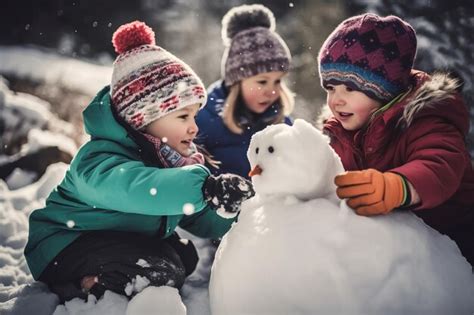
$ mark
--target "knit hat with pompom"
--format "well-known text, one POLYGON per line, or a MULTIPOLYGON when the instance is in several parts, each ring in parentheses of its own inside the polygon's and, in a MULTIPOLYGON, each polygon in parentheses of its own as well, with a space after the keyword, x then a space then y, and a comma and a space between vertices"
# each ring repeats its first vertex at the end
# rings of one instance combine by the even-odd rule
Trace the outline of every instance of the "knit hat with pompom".
POLYGON ((415 31, 410 24, 396 16, 388 16, 384 17, 369 13, 348 18, 340 23, 323 44, 318 56, 320 77, 322 86, 325 87, 329 84, 344 84, 353 89, 359 91, 384 104, 410 88, 410 75, 416 53, 417 40, 415 31))
POLYGON ((244 5, 233 8, 223 17, 222 24, 222 36, 225 47, 226 46, 221 65, 222 73, 226 86, 230 86, 246 78, 262 73, 276 71, 288 72, 290 66, 291 56, 289 49, 281 37, 275 31, 275 19, 273 14, 269 9, 262 5, 258 4, 253 5, 244 5))
POLYGON ((113 70, 111 86, 111 99, 117 114, 136 130, 141 130, 155 120, 175 111, 191 105, 198 104, 202 107, 206 102, 207 97, 204 86, 200 79, 188 65, 164 49, 155 45, 155 35, 152 29, 142 22, 136 21, 118 27, 113 35, 112 42, 118 55, 113 65, 113 70))

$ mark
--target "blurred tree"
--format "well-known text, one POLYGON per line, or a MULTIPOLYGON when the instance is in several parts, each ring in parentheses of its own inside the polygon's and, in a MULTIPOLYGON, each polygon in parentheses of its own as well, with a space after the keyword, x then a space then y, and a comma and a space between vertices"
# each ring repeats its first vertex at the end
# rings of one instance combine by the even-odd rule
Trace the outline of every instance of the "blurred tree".
POLYGON ((92 59, 102 52, 113 53, 113 48, 110 42, 112 33, 118 25, 136 19, 143 18, 146 14, 135 1, 112 0, 97 1, 87 0, 7 0, 2 2, 3 11, 9 14, 3 14, 0 20, 0 45, 25 45, 32 44, 56 49, 59 53, 70 56, 88 57, 92 59))
MULTIPOLYGON (((4 14, 0 20, 0 45, 25 45, 30 44, 57 49, 60 53, 71 56, 79 56, 94 59, 100 52, 107 52, 113 55, 113 49, 110 43, 111 35, 119 25, 138 19, 143 20, 156 29, 162 29, 161 21, 169 17, 182 18, 187 15, 203 11, 208 15, 213 15, 218 20, 231 7, 242 4, 242 1, 233 0, 219 1, 187 1, 153 0, 130 1, 120 0, 105 0, 101 1, 85 0, 5 0, 2 4, 4 14), (195 10, 188 10, 194 7, 195 10)), ((270 6, 276 15, 280 16, 287 13, 288 1, 274 1, 264 0, 259 3, 270 6)), ((299 0, 295 0, 294 3, 304 2, 299 0)))

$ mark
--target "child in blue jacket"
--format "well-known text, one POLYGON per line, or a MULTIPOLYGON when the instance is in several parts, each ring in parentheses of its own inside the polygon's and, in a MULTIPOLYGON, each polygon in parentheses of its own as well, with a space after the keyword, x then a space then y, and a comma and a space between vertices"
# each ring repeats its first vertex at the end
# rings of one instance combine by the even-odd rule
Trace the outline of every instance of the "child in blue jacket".
POLYGON ((222 21, 222 32, 224 43, 226 47, 222 61, 222 80, 217 81, 208 88, 209 96, 207 104, 197 117, 197 123, 200 130, 195 142, 205 148, 219 164, 218 167, 210 167, 213 174, 232 173, 247 177, 250 169, 246 154, 251 136, 271 124, 282 123, 291 124, 289 116, 293 108, 293 96, 282 80, 289 70, 291 57, 288 47, 279 35, 275 31, 275 20, 271 10, 261 5, 243 5, 232 9, 225 15, 222 21))

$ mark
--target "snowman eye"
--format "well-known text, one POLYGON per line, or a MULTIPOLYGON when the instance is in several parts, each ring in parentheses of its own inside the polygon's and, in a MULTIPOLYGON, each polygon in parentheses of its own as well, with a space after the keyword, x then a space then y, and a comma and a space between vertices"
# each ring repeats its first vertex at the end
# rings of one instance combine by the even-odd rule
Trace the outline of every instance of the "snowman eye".
POLYGON ((257 147, 255 151, 257 155, 259 152, 259 148, 257 147))
POLYGON ((274 150, 273 146, 269 146, 271 147, 268 147, 268 151, 271 153, 275 152, 274 151, 274 150))

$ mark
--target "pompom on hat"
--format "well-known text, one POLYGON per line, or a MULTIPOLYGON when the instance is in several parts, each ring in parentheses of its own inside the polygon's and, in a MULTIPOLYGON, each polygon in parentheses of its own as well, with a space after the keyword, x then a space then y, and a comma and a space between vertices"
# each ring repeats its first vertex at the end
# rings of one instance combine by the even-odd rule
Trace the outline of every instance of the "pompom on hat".
POLYGON ((346 19, 333 31, 323 44, 318 57, 320 78, 323 88, 328 84, 344 84, 365 94, 371 98, 386 103, 408 89, 410 85, 410 74, 416 54, 417 39, 414 29, 406 22, 395 16, 380 17, 374 14, 364 14, 346 19))
POLYGON ((113 35, 112 40, 115 50, 119 54, 114 63, 111 86, 111 96, 112 104, 120 117, 136 130, 141 130, 155 120, 175 111, 191 105, 200 104, 200 108, 206 103, 207 97, 204 86, 200 79, 188 65, 181 60, 162 48, 155 45, 155 35, 152 29, 142 22, 136 21, 118 27, 113 35))
POLYGON ((226 13, 222 20, 222 37, 225 47, 221 65, 222 73, 226 86, 230 86, 246 78, 262 73, 276 71, 281 71, 286 72, 290 69, 291 56, 290 52, 286 44, 280 36, 275 31, 275 19, 273 14, 269 9, 262 5, 258 4, 252 5, 243 5, 233 8, 226 13))

